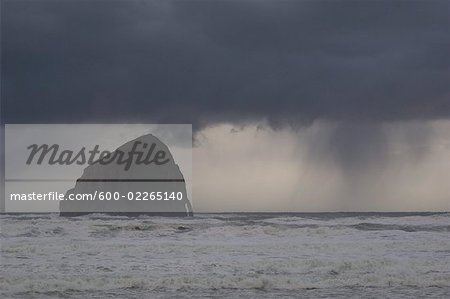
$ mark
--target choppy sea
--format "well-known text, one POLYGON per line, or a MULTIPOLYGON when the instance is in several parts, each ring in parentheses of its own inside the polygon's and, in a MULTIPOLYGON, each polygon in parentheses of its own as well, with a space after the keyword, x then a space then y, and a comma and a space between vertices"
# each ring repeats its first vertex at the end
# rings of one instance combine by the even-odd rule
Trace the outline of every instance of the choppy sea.
POLYGON ((53 214, 0 215, 1 256, 0 281, 1 298, 243 298, 450 298, 450 213, 313 213, 309 214, 197 214, 191 218, 136 217, 132 218, 96 214, 78 217, 66 218, 53 214))

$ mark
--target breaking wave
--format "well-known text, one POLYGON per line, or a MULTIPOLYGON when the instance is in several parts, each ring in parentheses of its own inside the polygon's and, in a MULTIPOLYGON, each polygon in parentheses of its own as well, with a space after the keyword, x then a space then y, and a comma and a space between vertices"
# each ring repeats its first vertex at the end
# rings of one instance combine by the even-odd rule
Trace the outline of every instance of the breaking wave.
MULTIPOLYGON (((405 288, 409 290, 424 288, 450 290, 450 214, 407 215, 403 217, 380 215, 278 215, 212 215, 190 218, 116 217, 93 215, 70 218, 61 218, 55 215, 45 216, 1 216, 1 252, 0 287, 5 297, 33 298, 42 293, 57 294, 77 293, 82 298, 97 292, 109 292, 127 295, 130 290, 152 292, 199 292, 203 294, 217 290, 239 290, 242 296, 245 290, 263 291, 339 290, 362 288, 405 288)), ((413 297, 418 295, 411 290, 413 297)))

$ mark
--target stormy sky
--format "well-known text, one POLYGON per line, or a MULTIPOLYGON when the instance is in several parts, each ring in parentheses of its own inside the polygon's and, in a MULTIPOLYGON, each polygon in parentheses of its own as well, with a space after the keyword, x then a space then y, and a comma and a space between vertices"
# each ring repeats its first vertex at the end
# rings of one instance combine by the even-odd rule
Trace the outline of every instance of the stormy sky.
MULTIPOLYGON (((283 206, 301 210, 303 205, 292 203, 296 197, 314 198, 314 194, 304 194, 292 187, 314 180, 309 186, 317 186, 332 173, 338 173, 329 193, 317 209, 325 208, 328 198, 346 203, 335 208, 351 209, 354 202, 373 197, 374 189, 386 187, 397 199, 414 194, 416 203, 426 198, 439 198, 437 205, 430 205, 431 209, 449 209, 450 189, 433 179, 416 191, 406 188, 437 174, 449 173, 435 167, 449 166, 450 111, 450 1, 250 1, 246 0, 234 1, 18 1, 4 0, 1 9, 2 34, 1 97, 1 123, 192 123, 196 131, 197 147, 194 153, 194 181, 203 182, 218 164, 223 166, 222 182, 237 172, 229 168, 229 159, 249 149, 261 153, 286 133, 290 138, 286 148, 298 149, 285 164, 282 156, 271 152, 272 159, 279 162, 270 172, 282 176, 291 201, 283 206), (400 189, 381 182, 377 185, 369 183, 389 174, 392 180, 401 179, 399 161, 414 170, 431 172, 411 179, 400 189), (305 168, 316 174, 314 179, 304 174, 305 168), (236 138, 236 134, 246 136, 246 141, 236 138), (217 156, 214 151, 225 141, 217 156), (195 176, 196 158, 200 169, 195 176), (212 132, 221 136, 220 141, 212 136, 212 132), (214 147, 206 137, 217 142, 214 147), (326 169, 319 170, 327 160, 326 169)), ((255 172, 263 162, 246 165, 248 183, 233 198, 258 196, 261 172, 255 172)), ((205 199, 225 197, 200 182, 197 192, 205 210, 215 209, 205 199)), ((280 210, 275 199, 267 199, 267 209, 280 210)), ((220 209, 243 210, 237 198, 235 204, 220 209)), ((360 204, 357 209, 376 209, 376 206, 360 204)), ((428 209, 422 203, 411 208, 428 209)))

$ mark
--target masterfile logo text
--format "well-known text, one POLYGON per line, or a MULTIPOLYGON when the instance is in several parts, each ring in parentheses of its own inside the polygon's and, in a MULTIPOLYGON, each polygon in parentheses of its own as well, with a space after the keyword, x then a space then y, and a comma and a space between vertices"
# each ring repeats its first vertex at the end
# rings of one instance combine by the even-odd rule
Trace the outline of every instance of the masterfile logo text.
POLYGON ((175 124, 66 124, 26 125, 14 124, 5 126, 5 212, 91 212, 158 212, 191 211, 192 189, 192 126, 175 124), (186 207, 175 208, 175 201, 185 203, 186 207), (72 203, 77 201, 92 202, 81 205, 72 203), (148 201, 145 205, 132 203, 148 201))

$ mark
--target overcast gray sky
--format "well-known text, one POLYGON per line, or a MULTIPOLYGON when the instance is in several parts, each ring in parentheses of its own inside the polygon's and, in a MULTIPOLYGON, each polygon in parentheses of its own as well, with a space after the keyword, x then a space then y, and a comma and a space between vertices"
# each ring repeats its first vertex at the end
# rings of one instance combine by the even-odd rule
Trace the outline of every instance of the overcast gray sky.
MULTIPOLYGON (((408 196, 412 190, 394 188, 395 183, 375 185, 373 170, 376 164, 381 177, 388 173, 403 186, 407 186, 390 166, 406 159, 411 171, 425 171, 424 165, 448 165, 448 155, 429 150, 442 146, 445 154, 448 137, 447 129, 450 113, 450 1, 187 1, 18 1, 4 0, 1 11, 2 28, 1 107, 2 123, 192 123, 199 139, 215 132, 225 139, 231 138, 229 124, 242 134, 264 128, 272 133, 263 138, 259 135, 247 138, 254 143, 236 142, 241 151, 250 148, 263 152, 268 147, 255 147, 262 139, 269 145, 285 134, 289 135, 289 147, 301 139, 302 147, 313 149, 314 155, 296 154, 286 163, 274 153, 281 164, 271 171, 276 173, 305 161, 319 161, 308 168, 320 167, 324 157, 330 160, 327 169, 340 172, 340 185, 328 189, 339 201, 364 202, 365 198, 373 198, 374 186, 384 187, 397 197, 408 196), (392 156, 392 147, 401 143, 407 150, 397 158, 392 156), (304 138, 304 132, 316 137, 304 138)), ((411 192, 422 199, 441 197, 433 209, 445 209, 445 195, 450 199, 448 187, 430 179, 425 193, 411 192)), ((247 187, 236 190, 258 190, 249 182, 262 174, 249 169, 259 169, 260 163, 244 166, 252 174, 242 178, 247 187)), ((197 190, 204 209, 214 209, 205 202, 215 192, 203 183, 197 190)), ((312 180, 307 176, 298 177, 298 169, 285 177, 291 187, 312 180)), ((215 163, 206 159, 199 161, 199 180, 212 171, 215 163)), ((215 159, 219 165, 233 152, 235 140, 222 146, 222 154, 215 159)), ((199 142, 194 156, 208 157, 204 140, 199 142)), ((302 210, 306 205, 285 202, 283 208, 302 210)), ((248 209, 246 204, 238 205, 239 191, 230 209, 248 209)), ((223 170, 226 177, 236 176, 236 169, 223 170)), ((360 204, 357 209, 377 209, 371 204, 360 204)), ((412 177, 418 180, 407 183, 416 186, 424 177, 412 177)), ((427 209, 423 202, 411 208, 427 209)), ((273 210, 277 209, 277 200, 287 200, 273 198, 273 210)), ((328 177, 324 173, 316 178, 317 182, 328 177)), ((335 208, 352 209, 347 203, 335 208)), ((380 208, 389 210, 389 204, 379 204, 380 208)), ((439 170, 431 166, 429 176, 439 170)), ((392 209, 402 208, 393 204, 392 209)))

